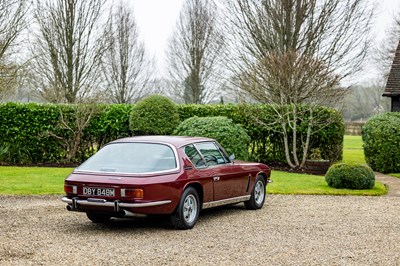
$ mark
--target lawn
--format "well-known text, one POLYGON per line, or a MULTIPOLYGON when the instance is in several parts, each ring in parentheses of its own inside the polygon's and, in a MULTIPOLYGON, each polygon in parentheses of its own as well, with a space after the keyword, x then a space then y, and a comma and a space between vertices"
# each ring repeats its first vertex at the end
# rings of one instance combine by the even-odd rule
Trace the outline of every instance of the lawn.
MULTIPOLYGON (((63 184, 64 180, 73 169, 71 168, 55 168, 33 167, 0 167, 0 194, 29 195, 52 194, 63 194, 63 184)), ((327 185, 323 176, 300 174, 277 171, 273 171, 271 177, 274 182, 268 185, 267 192, 273 194, 302 194, 325 195, 382 195, 386 193, 386 189, 382 183, 376 181, 376 186, 371 190, 359 190, 337 189, 332 188, 327 185)), ((362 141, 360 136, 344 136, 343 162, 350 163, 365 163, 362 147, 362 141)), ((396 176, 400 178, 400 174, 392 174, 396 176)))
MULTIPOLYGON (((33 167, 0 167, 0 194, 13 195, 30 195, 53 194, 63 194, 63 182, 66 176, 72 172, 73 168, 55 168, 33 167)), ((275 194, 300 194, 323 195, 367 195, 374 196, 386 194, 386 189, 381 183, 377 182, 375 188, 371 190, 358 190, 336 189, 330 188, 326 183, 323 176, 310 175, 290 173, 279 171, 273 171, 272 176, 273 183, 269 184, 267 189, 268 193, 275 194)))
POLYGON ((346 135, 345 137, 344 135, 343 154, 343 162, 348 163, 352 163, 363 164, 367 163, 365 161, 364 154, 362 146, 362 141, 361 136, 352 136, 346 135))
MULTIPOLYGON (((346 135, 345 137, 344 135, 343 156, 343 162, 348 163, 366 164, 362 146, 363 145, 361 136, 352 136, 346 135)), ((388 175, 400 178, 400 173, 390 173, 388 175)))
POLYGON ((361 149, 362 151, 362 146, 363 144, 361 136, 357 136, 345 135, 344 138, 343 148, 346 149, 361 149))
MULTIPOLYGON (((371 190, 360 190, 336 189, 329 187, 325 181, 324 176, 320 176, 290 173, 277 171, 273 171, 271 179, 275 182, 268 185, 267 192, 273 194, 302 194, 337 195, 383 195, 387 193, 387 190, 381 182, 376 182, 375 187, 371 190)), ((349 163, 366 164, 362 146, 362 141, 361 136, 352 136, 346 135, 344 137, 343 154, 343 158, 342 162, 349 163)), ((393 174, 396 176, 400 178, 400 174, 393 174)))
POLYGON ((273 183, 268 184, 267 192, 271 194, 293 194, 316 195, 347 195, 370 196, 376 196, 383 195, 387 193, 387 188, 380 182, 376 182, 374 188, 370 190, 359 190, 341 189, 337 189, 329 187, 325 181, 325 177, 323 176, 310 175, 290 173, 278 171, 273 171, 271 177, 273 183))
POLYGON ((72 172, 73 168, 56 168, 34 167, 4 167, 0 167, 0 194, 28 195, 53 194, 63 194, 63 183, 65 178, 72 172))

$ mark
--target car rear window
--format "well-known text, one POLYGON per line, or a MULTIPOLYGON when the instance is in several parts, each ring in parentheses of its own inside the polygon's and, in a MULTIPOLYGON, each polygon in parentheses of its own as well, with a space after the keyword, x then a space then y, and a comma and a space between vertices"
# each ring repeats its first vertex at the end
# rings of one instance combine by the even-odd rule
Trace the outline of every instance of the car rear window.
POLYGON ((113 143, 104 147, 82 164, 75 170, 82 171, 109 172, 124 173, 150 173, 174 170, 178 168, 175 152, 171 147, 165 144, 151 143, 113 143))

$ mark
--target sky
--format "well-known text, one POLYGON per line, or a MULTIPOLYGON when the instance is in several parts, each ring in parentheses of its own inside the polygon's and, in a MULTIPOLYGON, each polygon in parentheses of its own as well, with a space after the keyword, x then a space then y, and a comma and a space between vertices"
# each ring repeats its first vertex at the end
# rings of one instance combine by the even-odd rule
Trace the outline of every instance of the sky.
MULTIPOLYGON (((168 40, 172 34, 184 0, 132 0, 128 2, 132 5, 135 14, 135 18, 139 28, 140 36, 144 43, 150 56, 155 58, 158 65, 164 65, 165 55, 164 55, 168 44, 168 40)), ((376 14, 376 18, 374 22, 374 31, 375 41, 378 42, 382 40, 385 36, 385 30, 393 20, 393 16, 396 12, 400 13, 400 0, 359 0, 374 2, 377 7, 375 10, 376 14)), ((371 78, 371 75, 376 75, 371 67, 372 66, 366 66, 366 74, 364 73, 360 80, 371 78)))
POLYGON ((133 0, 132 3, 136 21, 138 25, 141 37, 144 42, 146 47, 151 55, 155 57, 158 62, 164 60, 164 50, 167 48, 168 40, 172 34, 182 6, 183 0, 133 0))

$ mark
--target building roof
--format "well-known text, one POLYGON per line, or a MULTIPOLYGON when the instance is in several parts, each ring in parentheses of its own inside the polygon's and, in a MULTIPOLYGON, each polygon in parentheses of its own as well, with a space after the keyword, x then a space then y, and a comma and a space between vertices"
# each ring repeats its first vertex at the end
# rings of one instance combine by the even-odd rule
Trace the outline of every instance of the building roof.
POLYGON ((386 96, 391 97, 400 95, 400 40, 395 53, 395 54, 391 69, 387 82, 385 90, 382 96, 386 96))

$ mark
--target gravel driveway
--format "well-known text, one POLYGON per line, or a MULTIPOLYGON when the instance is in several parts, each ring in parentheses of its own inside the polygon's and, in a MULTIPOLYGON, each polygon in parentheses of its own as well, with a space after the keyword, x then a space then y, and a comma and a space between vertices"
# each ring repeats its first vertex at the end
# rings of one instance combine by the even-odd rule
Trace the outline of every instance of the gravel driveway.
POLYGON ((56 196, 24 197, 0 196, 0 265, 171 265, 374 265, 400 265, 400 200, 395 197, 356 197, 268 195, 265 207, 257 211, 246 211, 243 205, 238 205, 208 210, 202 213, 198 222, 194 229, 185 231, 170 230, 166 221, 159 218, 151 218, 132 220, 114 220, 108 225, 97 225, 90 222, 83 213, 68 212, 56 196))

